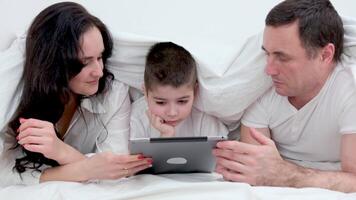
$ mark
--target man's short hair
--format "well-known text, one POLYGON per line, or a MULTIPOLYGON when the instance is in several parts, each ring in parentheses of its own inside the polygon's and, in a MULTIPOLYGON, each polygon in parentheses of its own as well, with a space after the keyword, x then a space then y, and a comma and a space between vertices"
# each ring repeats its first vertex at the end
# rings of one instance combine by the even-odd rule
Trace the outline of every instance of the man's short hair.
POLYGON ((187 50, 180 46, 171 42, 163 42, 153 45, 150 49, 146 58, 146 63, 144 75, 144 83, 147 90, 152 90, 156 86, 164 86, 168 85, 177 88, 183 85, 188 84, 194 86, 197 80, 196 66, 196 62, 192 56, 187 50))
POLYGON ((329 42, 335 45, 335 52, 333 60, 339 62, 343 48, 343 40, 344 32, 342 20, 329 0, 285 0, 274 7, 268 14, 264 23, 268 26, 272 26, 276 27, 292 23, 297 21, 299 28, 299 34, 302 44, 310 57, 313 57, 318 49, 325 47, 329 42))

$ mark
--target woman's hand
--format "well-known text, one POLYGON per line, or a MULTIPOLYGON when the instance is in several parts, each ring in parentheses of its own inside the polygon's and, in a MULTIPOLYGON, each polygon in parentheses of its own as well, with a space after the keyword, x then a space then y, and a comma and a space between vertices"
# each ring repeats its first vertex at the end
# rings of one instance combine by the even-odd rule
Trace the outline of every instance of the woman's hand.
POLYGON ((160 132, 162 138, 163 137, 172 137, 175 135, 175 131, 174 127, 165 123, 163 119, 158 116, 154 114, 149 110, 147 110, 146 113, 152 126, 160 132))
POLYGON ((131 176, 142 170, 143 170, 152 166, 152 158, 146 158, 141 155, 118 155, 111 152, 103 152, 101 153, 97 153, 90 157, 85 160, 84 168, 84 172, 88 175, 86 180, 111 180, 131 176))
POLYGON ((57 137, 53 124, 47 121, 40 120, 36 119, 26 119, 20 118, 20 126, 18 129, 18 133, 17 139, 19 144, 23 146, 28 151, 41 153, 47 158, 55 160, 61 165, 70 163, 86 157, 70 146, 65 143, 57 137))

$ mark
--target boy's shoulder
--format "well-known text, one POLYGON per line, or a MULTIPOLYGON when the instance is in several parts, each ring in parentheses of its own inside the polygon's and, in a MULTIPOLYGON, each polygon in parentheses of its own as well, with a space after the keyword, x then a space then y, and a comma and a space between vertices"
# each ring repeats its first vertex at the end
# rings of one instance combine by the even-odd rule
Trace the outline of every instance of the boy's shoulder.
POLYGON ((144 111, 145 113, 148 107, 145 97, 144 96, 134 101, 131 106, 131 116, 135 116, 144 114, 144 111))
POLYGON ((216 117, 200 110, 194 107, 192 107, 191 114, 192 117, 195 122, 198 119, 200 119, 200 121, 205 122, 215 122, 220 123, 220 120, 216 117))

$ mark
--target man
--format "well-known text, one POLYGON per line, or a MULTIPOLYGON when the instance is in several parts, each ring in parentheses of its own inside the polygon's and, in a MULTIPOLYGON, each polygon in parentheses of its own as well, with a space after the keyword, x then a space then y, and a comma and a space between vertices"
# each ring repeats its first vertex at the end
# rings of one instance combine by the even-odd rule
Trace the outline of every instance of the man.
POLYGON ((356 192, 356 186, 356 133, 356 90, 353 77, 340 61, 343 45, 343 30, 342 21, 330 2, 326 0, 286 0, 274 7, 267 16, 262 49, 266 52, 267 65, 264 71, 272 78, 274 86, 247 110, 242 120, 241 135, 241 142, 235 141, 227 141, 218 143, 217 148, 213 152, 217 157, 217 172, 222 174, 225 180, 244 182, 254 185, 299 187, 318 187, 346 192, 356 192))

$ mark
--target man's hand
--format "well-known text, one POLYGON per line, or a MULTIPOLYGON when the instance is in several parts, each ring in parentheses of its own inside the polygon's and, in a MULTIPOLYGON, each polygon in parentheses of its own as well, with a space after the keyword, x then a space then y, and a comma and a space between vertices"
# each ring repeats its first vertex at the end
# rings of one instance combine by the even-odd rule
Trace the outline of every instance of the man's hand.
POLYGON ((257 145, 244 143, 236 141, 222 141, 217 144, 217 148, 213 150, 213 154, 217 157, 217 163, 216 172, 217 172, 223 175, 224 179, 232 181, 244 182, 253 185, 279 185, 278 180, 281 175, 282 171, 285 171, 286 163, 281 157, 273 141, 259 132, 252 128, 250 130, 251 135, 258 143, 257 145))

